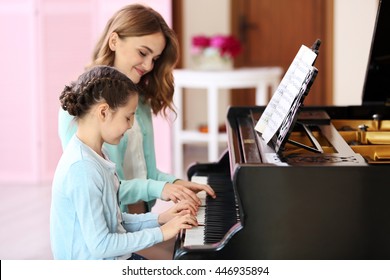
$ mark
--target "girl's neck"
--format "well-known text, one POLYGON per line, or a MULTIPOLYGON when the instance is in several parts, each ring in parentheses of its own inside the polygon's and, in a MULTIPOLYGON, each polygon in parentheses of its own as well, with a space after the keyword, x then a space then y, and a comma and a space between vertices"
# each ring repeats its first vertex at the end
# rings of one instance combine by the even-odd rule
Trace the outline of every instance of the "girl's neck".
POLYGON ((87 137, 86 138, 83 134, 77 133, 76 134, 80 141, 81 141, 86 145, 89 147, 99 155, 104 158, 105 158, 102 152, 102 145, 101 145, 98 143, 91 141, 92 140, 87 137))
POLYGON ((94 125, 87 122, 79 121, 78 125, 78 129, 76 133, 77 137, 86 145, 88 146, 98 154, 104 158, 102 151, 103 140, 102 140, 100 135, 96 129, 95 130, 94 125))

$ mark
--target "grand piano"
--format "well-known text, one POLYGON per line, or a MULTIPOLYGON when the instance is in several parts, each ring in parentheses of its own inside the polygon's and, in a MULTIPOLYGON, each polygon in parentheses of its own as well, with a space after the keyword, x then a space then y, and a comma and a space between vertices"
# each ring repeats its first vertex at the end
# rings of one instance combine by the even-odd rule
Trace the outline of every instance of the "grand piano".
POLYGON ((228 148, 215 163, 196 163, 190 166, 187 173, 190 180, 209 184, 217 191, 217 199, 202 196, 203 204, 198 214, 199 226, 190 230, 183 230, 177 237, 173 255, 173 259, 284 259, 293 260, 390 259, 390 82, 390 5, 389 1, 379 1, 378 10, 364 86, 361 106, 303 106, 303 100, 315 78, 313 74, 296 107, 269 141, 264 141, 264 135, 256 129, 267 107, 230 107, 227 114, 228 148))

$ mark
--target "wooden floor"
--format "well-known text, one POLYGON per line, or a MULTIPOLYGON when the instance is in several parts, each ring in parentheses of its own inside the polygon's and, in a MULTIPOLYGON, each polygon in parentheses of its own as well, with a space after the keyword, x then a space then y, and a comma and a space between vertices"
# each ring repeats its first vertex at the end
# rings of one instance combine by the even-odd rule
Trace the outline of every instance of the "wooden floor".
MULTIPOLYGON (((18 185, 0 185, 0 222, 1 226, 0 235, 0 259, 5 260, 49 260, 53 258, 50 247, 49 222, 51 195, 51 187, 48 183, 47 185, 32 186, 18 185)), ((141 251, 144 256, 151 259, 172 259, 174 240, 156 245, 157 246, 141 251)), ((194 146, 185 148, 184 154, 185 164, 184 171, 190 162, 207 162, 207 156, 205 147, 194 146)), ((172 205, 166 202, 158 201, 153 211, 160 212, 172 205)))

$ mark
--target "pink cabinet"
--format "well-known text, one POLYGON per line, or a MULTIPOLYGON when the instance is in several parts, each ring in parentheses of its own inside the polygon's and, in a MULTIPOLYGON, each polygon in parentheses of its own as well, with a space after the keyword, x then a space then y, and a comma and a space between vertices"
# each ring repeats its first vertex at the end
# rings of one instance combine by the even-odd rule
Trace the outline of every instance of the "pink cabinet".
MULTIPOLYGON (((0 71, 0 129, 1 133, 0 140, 0 185, 6 183, 31 184, 51 182, 56 165, 61 153, 61 147, 57 132, 57 118, 59 106, 58 97, 65 84, 76 78, 82 72, 84 67, 89 61, 93 46, 109 17, 119 8, 134 1, 92 0, 17 0, 0 0, 0 35, 1 39, 0 50, 2 57, 0 71)), ((160 12, 170 23, 171 19, 171 0, 159 1, 148 1, 148 4, 160 12)), ((160 169, 170 172, 170 147, 157 148, 157 156, 160 169)), ((170 144, 170 127, 164 120, 161 125, 154 127, 160 129, 154 133, 166 143, 170 144)))

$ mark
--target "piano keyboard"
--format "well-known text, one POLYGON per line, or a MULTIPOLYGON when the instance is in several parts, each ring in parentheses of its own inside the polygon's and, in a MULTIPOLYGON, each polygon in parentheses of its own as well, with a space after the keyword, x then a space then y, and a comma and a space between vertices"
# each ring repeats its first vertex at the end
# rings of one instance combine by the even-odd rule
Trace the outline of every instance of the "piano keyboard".
POLYGON ((237 206, 231 181, 229 177, 213 174, 207 176, 193 176, 191 181, 203 184, 208 184, 213 188, 216 193, 217 197, 214 199, 210 197, 203 191, 197 194, 201 201, 201 205, 197 214, 198 226, 185 231, 185 236, 183 246, 186 247, 196 245, 212 244, 221 241, 225 235, 234 224, 236 224, 238 219, 237 206))

